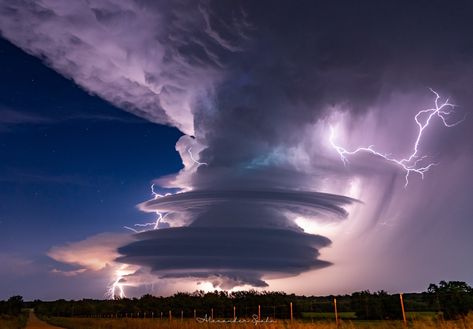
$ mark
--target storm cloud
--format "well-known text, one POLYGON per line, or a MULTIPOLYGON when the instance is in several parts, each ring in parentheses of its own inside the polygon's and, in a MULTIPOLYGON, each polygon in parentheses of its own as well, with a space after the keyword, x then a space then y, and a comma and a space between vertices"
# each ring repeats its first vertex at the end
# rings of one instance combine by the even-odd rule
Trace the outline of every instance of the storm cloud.
POLYGON ((136 241, 118 249, 122 256, 115 261, 124 263, 145 266, 162 278, 177 277, 207 278, 222 288, 231 288, 236 285, 267 286, 262 276, 288 276, 328 266, 329 262, 318 259, 320 248, 328 246, 332 241, 322 236, 305 233, 291 220, 287 213, 316 217, 322 216, 341 219, 345 218, 348 212, 340 206, 350 204, 356 200, 341 196, 312 192, 264 190, 230 191, 193 191, 160 197, 142 204, 141 208, 147 211, 156 211, 175 214, 185 212, 192 220, 188 226, 163 229, 141 233, 134 236, 136 241))
POLYGON ((316 259, 319 254, 318 249, 330 245, 330 240, 324 237, 291 230, 256 227, 199 227, 191 225, 186 227, 163 229, 141 233, 134 237, 138 240, 118 249, 124 256, 117 258, 119 262, 144 266, 151 268, 152 272, 163 278, 170 277, 180 277, 209 278, 213 280, 220 280, 219 285, 224 288, 231 288, 236 285, 250 285, 260 287, 268 285, 260 278, 264 275, 294 275, 312 269, 328 266, 329 262, 316 259))
POLYGON ((165 212, 185 211, 196 212, 218 204, 226 203, 230 201, 239 203, 256 204, 260 207, 269 207, 280 211, 289 210, 301 214, 312 212, 316 214, 325 213, 331 214, 340 217, 347 217, 347 212, 342 206, 354 202, 355 200, 347 197, 323 193, 301 191, 275 190, 253 190, 239 191, 225 190, 217 191, 213 190, 201 191, 196 190, 188 192, 165 196, 145 202, 140 206, 142 210, 165 212))
MULTIPOLYGON (((136 241, 118 248, 120 262, 145 266, 161 277, 208 279, 216 285, 227 287, 244 284, 266 286, 265 277, 296 274, 330 265, 327 261, 319 260, 320 249, 330 244, 330 239, 306 232, 299 225, 301 217, 319 224, 347 217, 349 207, 355 207, 356 218, 347 220, 360 225, 357 232, 367 231, 385 220, 405 216, 416 218, 420 215, 413 201, 417 196, 399 196, 403 189, 403 176, 398 169, 368 155, 355 157, 347 170, 329 144, 328 135, 332 125, 339 132, 338 141, 349 147, 375 145, 390 154, 404 154, 410 151, 416 127, 413 118, 415 111, 432 105, 431 87, 446 95, 454 95, 455 104, 473 105, 470 88, 473 83, 473 40, 463 32, 472 30, 471 3, 460 1, 454 7, 446 2, 378 1, 351 2, 227 1, 80 1, 72 3, 44 0, 0 4, 0 30, 2 35, 89 91, 132 113, 158 123, 175 126, 185 134, 176 145, 185 166, 180 172, 154 181, 158 188, 180 190, 177 194, 155 198, 139 205, 142 211, 167 213, 164 220, 171 227, 135 235, 136 241)), ((464 157, 465 143, 453 145, 452 140, 468 140, 468 125, 452 134, 430 136, 422 151, 440 160, 464 157)), ((416 195, 430 196, 432 190, 416 195)))

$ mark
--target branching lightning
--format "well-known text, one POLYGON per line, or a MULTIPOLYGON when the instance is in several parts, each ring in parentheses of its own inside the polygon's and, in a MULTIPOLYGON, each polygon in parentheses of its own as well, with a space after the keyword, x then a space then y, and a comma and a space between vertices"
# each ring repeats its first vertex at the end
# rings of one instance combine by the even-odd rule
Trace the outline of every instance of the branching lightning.
MULTIPOLYGON (((117 297, 122 298, 126 297, 124 289, 124 285, 122 282, 123 276, 127 274, 125 270, 127 265, 124 265, 117 270, 115 272, 113 281, 110 285, 107 294, 108 298, 115 298, 117 297)), ((151 230, 155 230, 159 229, 159 223, 170 213, 165 213, 164 215, 158 211, 155 212, 157 216, 155 221, 141 224, 134 224, 134 227, 124 226, 124 228, 129 230, 135 233, 139 233, 151 230)), ((162 195, 155 191, 155 186, 153 183, 151 186, 151 193, 154 199, 158 199, 159 198, 171 194, 169 193, 162 195)))
MULTIPOLYGON (((141 224, 134 224, 134 227, 124 226, 124 228, 131 231, 135 233, 139 233, 150 230, 155 230, 159 228, 159 224, 169 213, 163 214, 156 210, 157 217, 155 221, 141 224)), ((203 165, 207 166, 207 163, 198 161, 194 156, 192 152, 192 147, 188 147, 187 150, 190 158, 198 167, 203 165)), ((170 194, 168 193, 164 195, 159 194, 155 190, 155 184, 151 184, 151 193, 154 199, 158 199, 159 198, 170 194)))
MULTIPOLYGON (((159 228, 159 223, 170 213, 165 213, 164 215, 158 211, 156 211, 156 213, 157 217, 155 221, 141 224, 134 224, 134 227, 140 227, 145 229, 139 229, 127 226, 124 226, 124 228, 129 230, 135 233, 139 233, 150 230, 155 230, 159 228), (153 227, 149 229, 146 229, 150 227, 153 227)), ((156 193, 154 189, 155 185, 153 183, 151 186, 151 193, 154 199, 157 199, 164 196, 169 195, 169 193, 163 195, 156 193)))
MULTIPOLYGON (((113 282, 110 285, 107 294, 110 298, 125 298, 124 284, 122 282, 126 265, 123 266, 119 269, 115 271, 113 282)), ((159 229, 159 225, 162 220, 166 218, 169 213, 162 213, 156 210, 156 216, 157 216, 155 221, 141 224, 134 224, 133 227, 124 226, 124 228, 131 231, 135 233, 139 233, 151 230, 155 230, 159 229)), ((192 152, 192 147, 188 147, 187 152, 190 158, 197 166, 197 168, 203 165, 207 166, 207 163, 198 161, 194 156, 192 152)), ((160 194, 155 191, 155 184, 151 184, 151 193, 154 199, 157 199, 164 196, 170 195, 170 193, 166 193, 165 195, 160 194)))
POLYGON ((198 167, 202 165, 203 165, 207 166, 208 164, 204 162, 200 162, 196 159, 194 157, 192 151, 191 153, 192 147, 189 147, 187 150, 188 153, 192 161, 197 164, 197 168, 198 167))
POLYGON ((130 274, 126 270, 127 265, 123 264, 120 268, 116 270, 114 274, 115 278, 113 282, 110 285, 106 295, 110 298, 114 299, 115 298, 126 298, 124 287, 123 279, 125 275, 130 274))
POLYGON ((438 93, 431 89, 430 90, 435 95, 434 108, 422 110, 417 113, 414 118, 418 128, 417 136, 412 149, 412 153, 405 158, 400 159, 392 158, 389 154, 381 153, 375 150, 373 145, 366 147, 359 147, 353 151, 349 151, 335 143, 335 129, 330 127, 331 131, 329 140, 332 147, 336 150, 345 167, 348 163, 347 155, 352 155, 363 152, 369 153, 382 158, 400 167, 405 173, 405 183, 404 187, 407 187, 409 182, 409 174, 414 173, 419 174, 423 180, 425 174, 430 168, 437 164, 432 162, 424 165, 420 163, 428 157, 426 156, 420 156, 418 153, 424 130, 427 128, 433 118, 435 117, 439 118, 446 127, 452 127, 462 122, 465 118, 453 123, 448 123, 447 117, 454 112, 455 105, 451 104, 448 98, 445 101, 441 102, 441 98, 438 93))

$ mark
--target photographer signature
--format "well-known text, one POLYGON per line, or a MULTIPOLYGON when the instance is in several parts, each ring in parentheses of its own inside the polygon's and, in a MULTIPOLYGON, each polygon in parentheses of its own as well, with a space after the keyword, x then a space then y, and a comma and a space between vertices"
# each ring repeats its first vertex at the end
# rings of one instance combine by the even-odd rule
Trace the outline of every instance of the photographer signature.
POLYGON ((205 317, 197 317, 196 320, 199 323, 253 323, 256 325, 260 323, 275 323, 276 321, 277 320, 273 320, 268 317, 265 318, 267 319, 260 319, 259 320, 258 315, 254 314, 251 319, 239 319, 236 317, 233 319, 214 319, 205 315, 205 317))

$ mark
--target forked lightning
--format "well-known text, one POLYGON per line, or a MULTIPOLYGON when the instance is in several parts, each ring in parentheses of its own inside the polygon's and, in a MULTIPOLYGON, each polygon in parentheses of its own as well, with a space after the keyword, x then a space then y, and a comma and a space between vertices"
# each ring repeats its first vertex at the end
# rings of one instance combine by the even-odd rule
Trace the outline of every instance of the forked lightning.
POLYGON ((434 108, 422 110, 417 113, 414 118, 418 128, 417 136, 413 145, 412 152, 408 157, 400 159, 394 158, 386 154, 375 150, 373 145, 366 147, 358 147, 357 149, 350 151, 335 143, 335 129, 330 127, 331 131, 329 140, 332 147, 336 150, 345 166, 349 163, 347 156, 363 152, 366 152, 382 158, 400 167, 405 173, 405 187, 407 187, 409 182, 409 175, 412 173, 416 173, 420 175, 423 180, 424 175, 435 163, 432 162, 425 164, 420 163, 428 157, 424 155, 420 156, 418 153, 424 130, 428 127, 433 118, 439 118, 446 127, 452 127, 462 122, 465 119, 452 123, 448 123, 447 120, 448 116, 454 111, 455 106, 449 102, 448 97, 445 101, 441 102, 441 98, 437 92, 431 89, 430 90, 435 95, 434 108))

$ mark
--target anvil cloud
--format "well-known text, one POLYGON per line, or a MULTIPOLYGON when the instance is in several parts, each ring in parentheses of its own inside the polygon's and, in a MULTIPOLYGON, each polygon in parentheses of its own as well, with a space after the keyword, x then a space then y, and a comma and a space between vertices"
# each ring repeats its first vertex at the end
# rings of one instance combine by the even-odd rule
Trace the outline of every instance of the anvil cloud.
MULTIPOLYGON (((417 221, 407 240, 412 244, 419 236, 423 226, 439 213, 436 209, 447 187, 457 183, 467 189, 467 182, 459 179, 465 168, 458 163, 471 163, 471 149, 466 142, 470 124, 438 139, 433 132, 423 150, 451 167, 436 166, 433 171, 449 170, 452 179, 426 177, 436 189, 431 189, 414 180, 408 192, 403 189, 402 172, 368 155, 356 157, 348 168, 344 168, 328 143, 329 125, 337 128, 341 143, 350 146, 374 144, 395 154, 408 152, 415 130, 412 119, 416 111, 432 104, 428 88, 432 87, 442 94, 454 95, 454 102, 465 107, 473 104, 470 87, 473 83, 473 42, 464 32, 473 30, 473 22, 458 5, 454 8, 448 3, 379 2, 247 1, 226 2, 220 1, 78 1, 73 3, 50 0, 34 2, 25 1, 0 4, 0 30, 2 35, 89 91, 128 111, 157 123, 175 126, 185 134, 176 145, 185 167, 175 175, 159 178, 154 182, 162 188, 180 189, 182 193, 147 201, 139 206, 141 210, 166 212, 169 228, 137 234, 134 242, 120 246, 117 261, 147 267, 160 277, 206 279, 225 288, 240 285, 266 286, 268 278, 295 275, 345 260, 344 264, 363 264, 383 250, 411 219, 417 221), (338 254, 328 253, 331 259, 319 260, 319 249, 330 245, 330 240, 320 234, 330 234, 338 254), (376 249, 360 243, 358 234, 367 234, 368 239, 376 249), (380 233, 377 229, 388 222, 398 228, 380 233), (369 250, 370 257, 348 256, 355 251, 369 250), (202 165, 191 159, 190 147, 193 155, 202 165), (352 210, 348 220, 338 221, 346 216, 352 210), (334 232, 325 229, 336 224, 334 232)), ((452 208, 464 207, 460 196, 449 203, 452 208)), ((460 212, 456 218, 462 224, 466 213, 460 212)), ((399 261, 400 255, 394 255, 393 264, 399 261)))

